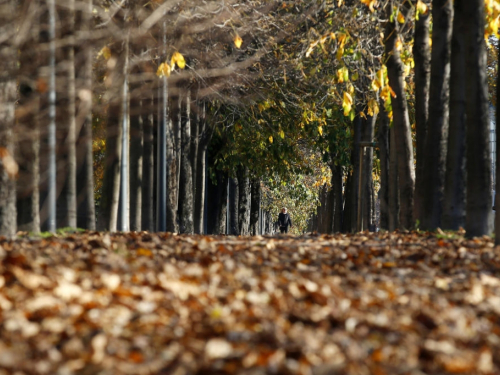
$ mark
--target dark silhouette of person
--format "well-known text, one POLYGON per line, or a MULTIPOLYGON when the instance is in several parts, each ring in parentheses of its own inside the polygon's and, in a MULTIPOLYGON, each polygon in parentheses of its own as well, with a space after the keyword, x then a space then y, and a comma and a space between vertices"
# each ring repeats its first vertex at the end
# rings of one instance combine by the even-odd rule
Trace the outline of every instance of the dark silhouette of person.
POLYGON ((291 218, 289 214, 287 212, 287 208, 283 207, 278 217, 278 224, 280 231, 280 233, 288 233, 288 229, 290 227, 288 226, 293 227, 291 218))

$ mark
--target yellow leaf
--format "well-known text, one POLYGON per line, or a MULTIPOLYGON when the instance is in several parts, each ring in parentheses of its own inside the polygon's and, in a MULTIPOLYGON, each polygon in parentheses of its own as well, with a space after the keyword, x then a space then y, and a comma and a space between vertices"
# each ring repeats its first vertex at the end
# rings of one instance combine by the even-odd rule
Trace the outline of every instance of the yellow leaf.
POLYGON ((241 37, 237 34, 236 34, 233 40, 236 47, 237 48, 239 49, 241 46, 243 41, 241 37))
POLYGON ((343 100, 342 104, 344 111, 344 116, 348 116, 352 108, 352 106, 353 100, 351 96, 348 92, 344 92, 343 96, 343 100))
POLYGON ((403 46, 400 38, 398 38, 396 42, 395 47, 398 51, 401 51, 403 46))
POLYGON ((183 55, 178 52, 175 52, 172 57, 171 59, 171 63, 172 69, 174 68, 176 64, 180 69, 184 69, 185 67, 185 60, 183 55))
POLYGON ((269 138, 269 141, 272 145, 273 141, 273 137, 271 135, 269 138))
POLYGON ((102 50, 98 53, 98 57, 103 56, 107 61, 111 56, 111 51, 109 47, 106 46, 101 49, 102 50))
POLYGON ((427 14, 428 10, 428 6, 420 0, 418 0, 416 5, 417 11, 420 14, 427 14))
POLYGON ((284 139, 285 135, 284 131, 282 129, 281 131, 280 129, 279 134, 282 139, 284 139))
POLYGON ((357 71, 352 75, 351 80, 353 81, 357 81, 359 79, 359 75, 357 71))
POLYGON ((352 84, 348 84, 347 89, 347 91, 350 92, 348 93, 352 95, 354 92, 354 86, 352 84))
POLYGON ((169 77, 171 72, 170 65, 165 62, 166 63, 161 63, 157 70, 156 74, 158 77, 162 77, 164 76, 169 77))
POLYGON ((375 115, 379 113, 379 109, 378 104, 375 99, 372 99, 368 101, 368 115, 373 117, 375 115))
POLYGON ((340 47, 339 47, 337 51, 336 57, 339 62, 342 58, 344 53, 344 48, 340 47))
POLYGON ((401 12, 398 12, 397 21, 402 24, 405 22, 405 18, 401 12))
POLYGON ((138 250, 137 248, 137 255, 139 256, 143 256, 152 257, 153 255, 152 251, 148 249, 143 248, 139 248, 138 250))
POLYGON ((321 134, 319 135, 323 135, 323 130, 322 126, 318 126, 318 132, 321 134))

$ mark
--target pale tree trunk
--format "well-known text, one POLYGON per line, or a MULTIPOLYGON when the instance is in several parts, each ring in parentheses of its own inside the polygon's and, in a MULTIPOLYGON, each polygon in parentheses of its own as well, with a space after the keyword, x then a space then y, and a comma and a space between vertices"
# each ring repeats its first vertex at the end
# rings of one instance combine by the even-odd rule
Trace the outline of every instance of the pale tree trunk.
POLYGON ((380 164, 380 188, 379 192, 380 206, 380 229, 389 230, 389 178, 390 172, 389 168, 390 160, 389 133, 389 120, 382 99, 380 102, 380 112, 377 137, 378 141, 380 164))
POLYGON ((352 203, 353 177, 352 172, 347 175, 345 187, 345 194, 344 211, 342 223, 342 233, 348 233, 353 231, 352 224, 352 211, 353 207, 352 203))
POLYGON ((260 208, 261 190, 260 179, 251 179, 251 198, 250 221, 250 227, 249 234, 255 236, 259 234, 259 214, 260 208))
POLYGON ((144 108, 147 115, 143 124, 143 163, 142 186, 142 207, 141 211, 142 221, 142 229, 153 232, 155 228, 154 214, 154 188, 155 184, 154 177, 155 166, 153 130, 156 124, 153 112, 155 107, 154 98, 151 97, 146 100, 147 105, 144 108))
POLYGON ((190 126, 191 95, 189 89, 186 94, 181 95, 182 104, 181 111, 181 169, 179 185, 179 204, 180 226, 180 233, 194 234, 193 211, 193 187, 192 180, 191 157, 191 124, 190 126))
POLYGON ((39 124, 40 97, 36 91, 35 83, 31 81, 30 77, 37 77, 37 68, 34 62, 39 61, 39 54, 32 47, 32 43, 38 43, 39 25, 38 19, 39 13, 38 3, 34 2, 23 2, 18 6, 23 15, 23 23, 19 26, 20 30, 30 30, 25 34, 21 32, 20 48, 19 93, 19 99, 17 111, 16 138, 16 158, 19 165, 19 174, 16 187, 17 197, 17 225, 19 230, 35 233, 40 232, 39 200, 39 151, 40 145, 39 124))
POLYGON ((491 231, 492 199, 491 195, 492 184, 489 133, 488 90, 486 73, 487 69, 486 54, 486 48, 484 38, 484 25, 485 21, 484 2, 480 0, 464 0, 463 9, 465 15, 465 25, 466 87, 467 98, 466 103, 466 142, 467 194, 466 217, 466 235, 470 238, 476 236, 489 235, 491 231))
POLYGON ((76 112, 76 127, 78 136, 77 145, 77 221, 77 227, 92 230, 96 229, 94 190, 93 157, 92 132, 92 78, 93 50, 90 38, 90 33, 92 29, 92 20, 93 0, 86 0, 84 9, 80 12, 80 23, 76 57, 78 62, 76 72, 76 87, 77 91, 76 112))
POLYGON ((441 226, 442 205, 444 189, 449 113, 449 95, 450 63, 453 10, 453 4, 448 0, 434 0, 432 9, 433 25, 431 63, 431 73, 429 107, 429 112, 423 158, 423 174, 421 182, 425 187, 423 197, 423 209, 421 213, 421 228, 425 230, 434 230, 441 226))
MULTIPOLYGON (((133 231, 140 231, 142 228, 142 189, 143 185, 142 181, 143 175, 143 126, 144 122, 143 101, 139 98, 132 96, 131 100, 130 117, 130 229, 133 231)), ((133 90, 131 94, 136 95, 133 90)))
POLYGON ((238 219, 239 235, 249 235, 250 211, 250 189, 249 172, 248 167, 239 166, 237 171, 239 199, 238 200, 238 219))
POLYGON ((76 227, 76 119, 75 98, 76 94, 75 75, 75 34, 75 0, 68 0, 64 8, 59 9, 60 29, 61 37, 68 41, 58 54, 62 60, 58 62, 57 93, 58 101, 57 118, 57 227, 76 227))
POLYGON ((392 126, 390 130, 390 151, 388 187, 388 216, 389 230, 393 231, 399 227, 400 209, 400 194, 399 187, 398 164, 398 158, 397 149, 395 145, 396 142, 394 126, 392 126))
MULTIPOLYGON (((104 163, 104 173, 100 206, 100 211, 98 219, 98 229, 102 231, 108 230, 113 232, 117 230, 118 220, 118 209, 120 193, 121 164, 122 148, 122 126, 123 118, 126 114, 123 111, 123 99, 126 63, 126 51, 122 46, 119 51, 114 45, 112 50, 112 59, 116 59, 116 64, 108 72, 108 80, 111 84, 106 93, 105 97, 109 103, 108 108, 106 128, 106 151, 104 163)), ((114 64, 108 64, 109 67, 114 64)))
POLYGON ((195 215, 195 233, 203 233, 203 219, 205 215, 205 205, 204 207, 206 193, 207 167, 206 163, 207 155, 207 148, 213 133, 214 127, 212 126, 208 126, 206 122, 206 104, 203 102, 199 108, 200 112, 199 121, 199 140, 197 149, 196 165, 197 163, 196 184, 195 207, 194 211, 195 215))
POLYGON ((12 168, 15 164, 14 159, 14 146, 13 131, 15 119, 16 83, 16 46, 11 44, 16 28, 14 24, 8 28, 6 27, 12 20, 15 9, 14 2, 9 2, 4 5, 0 14, 0 24, 5 27, 4 32, 9 32, 13 34, 0 42, 0 80, 0 187, 0 236, 5 236, 12 239, 16 233, 16 205, 15 172, 12 168))
POLYGON ((190 160, 192 176, 193 213, 193 221, 194 233, 199 234, 203 232, 203 215, 200 219, 199 212, 197 212, 197 195, 198 183, 200 182, 201 176, 199 176, 200 171, 198 169, 198 154, 200 142, 201 122, 201 110, 200 103, 197 99, 198 93, 198 87, 191 90, 191 111, 190 126, 191 126, 190 160))
POLYGON ((167 231, 176 233, 179 232, 179 228, 177 220, 178 198, 178 161, 179 155, 177 146, 176 131, 179 127, 178 125, 180 113, 179 108, 179 97, 174 95, 170 95, 169 102, 169 119, 167 131, 167 231))
POLYGON ((415 23, 415 35, 413 51, 415 67, 414 70, 415 94, 415 115, 416 137, 416 175, 415 192, 414 213, 417 220, 421 221, 423 206, 423 196, 426 188, 422 181, 424 170, 424 154, 427 124, 429 109, 429 95, 430 81, 431 63, 429 29, 430 18, 428 10, 427 14, 420 14, 418 19, 415 23))
MULTIPOLYGON (((495 212, 499 210, 500 208, 500 178, 497 176, 500 176, 500 154, 497 149, 496 156, 496 174, 495 172, 496 179, 496 183, 495 192, 499 192, 495 194, 494 198, 495 212)), ((497 95, 496 116, 496 123, 498 127, 500 120, 500 103, 497 101, 500 96, 500 74, 497 74, 496 97, 497 95)), ((495 214, 494 230, 495 232, 495 245, 500 245, 500 214, 495 214)), ((497 147, 500 145, 500 132, 497 127, 496 134, 496 141, 497 147)), ((499 49, 498 56, 498 61, 500 65, 500 47, 499 49)))
POLYGON ((414 225, 413 209, 414 199, 415 175, 413 167, 414 163, 410 124, 407 103, 404 89, 403 68, 398 49, 396 47, 396 41, 399 36, 394 22, 387 22, 386 30, 385 53, 387 60, 386 64, 388 73, 389 83, 396 96, 392 98, 393 118, 393 125, 395 133, 396 148, 398 157, 398 171, 400 202, 400 210, 399 227, 405 229, 412 229, 414 225))
POLYGON ((463 11, 463 0, 456 0, 454 4, 454 14, 451 50, 450 95, 449 128, 443 205, 442 224, 443 229, 457 230, 465 225, 466 186, 465 169, 465 144, 466 140, 465 111, 466 105, 465 76, 465 35, 464 24, 466 15, 463 11))

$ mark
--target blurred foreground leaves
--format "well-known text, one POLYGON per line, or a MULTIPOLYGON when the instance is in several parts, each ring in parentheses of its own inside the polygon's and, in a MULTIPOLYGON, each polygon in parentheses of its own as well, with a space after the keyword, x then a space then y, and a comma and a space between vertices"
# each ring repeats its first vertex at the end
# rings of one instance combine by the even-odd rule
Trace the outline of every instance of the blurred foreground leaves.
POLYGON ((398 233, 289 237, 212 237, 141 233, 109 234, 85 233, 47 238, 21 238, 15 241, 0 241, 0 374, 413 374, 499 374, 500 367, 500 248, 495 248, 490 238, 467 240, 459 235, 445 236, 426 233, 398 233))

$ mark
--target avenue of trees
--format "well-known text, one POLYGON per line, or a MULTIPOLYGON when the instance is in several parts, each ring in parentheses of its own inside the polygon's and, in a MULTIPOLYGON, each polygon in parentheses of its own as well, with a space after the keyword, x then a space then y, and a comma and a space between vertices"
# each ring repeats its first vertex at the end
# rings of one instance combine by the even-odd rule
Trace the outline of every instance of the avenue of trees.
MULTIPOLYGON (((37 232, 67 227, 106 231, 156 231, 245 235, 272 232, 279 208, 287 206, 299 230, 327 233, 382 229, 465 229, 468 237, 492 234, 493 181, 489 139, 490 103, 496 104, 498 32, 500 5, 496 0, 370 0, 282 1, 64 0, 0 0, 0 234, 11 238, 18 231, 37 232)), ((500 232, 500 217, 495 225, 500 232)))

